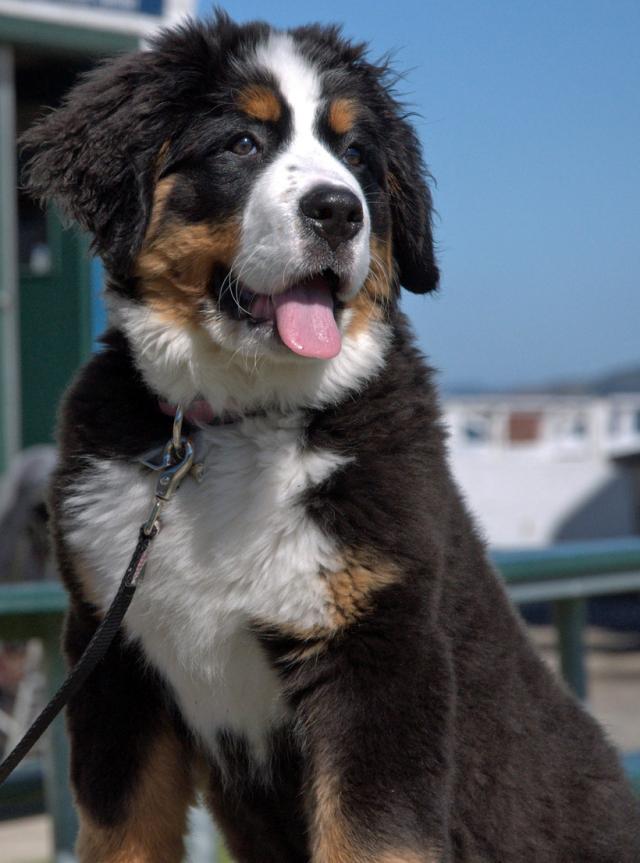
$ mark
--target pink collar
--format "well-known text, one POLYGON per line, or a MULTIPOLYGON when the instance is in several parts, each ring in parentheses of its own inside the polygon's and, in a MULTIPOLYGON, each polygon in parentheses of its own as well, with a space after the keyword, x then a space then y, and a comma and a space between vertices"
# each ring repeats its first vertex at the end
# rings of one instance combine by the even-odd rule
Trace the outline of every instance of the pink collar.
MULTIPOLYGON (((225 423, 233 420, 224 419, 220 416, 216 416, 210 404, 202 399, 195 399, 184 412, 184 418, 190 423, 194 425, 207 425, 216 422, 225 423)), ((159 400, 158 404, 160 409, 165 415, 173 417, 176 413, 176 406, 164 401, 159 400)))
MULTIPOLYGON (((263 417, 267 414, 265 409, 258 409, 243 413, 228 413, 216 414, 210 404, 203 399, 194 399, 184 411, 184 419, 194 426, 217 425, 230 425, 249 418, 263 417)), ((177 405, 158 399, 158 405, 162 413, 171 417, 176 417, 177 405)))

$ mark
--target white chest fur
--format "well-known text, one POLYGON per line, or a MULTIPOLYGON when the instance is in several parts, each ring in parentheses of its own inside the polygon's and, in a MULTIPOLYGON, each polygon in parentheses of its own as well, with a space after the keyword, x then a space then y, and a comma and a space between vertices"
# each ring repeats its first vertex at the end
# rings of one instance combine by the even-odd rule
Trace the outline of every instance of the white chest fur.
MULTIPOLYGON (((217 732, 225 728, 245 735, 260 757, 263 752, 264 732, 286 718, 277 677, 247 625, 253 619, 305 627, 328 624, 326 587, 319 570, 339 568, 335 546, 306 515, 299 494, 322 481, 345 461, 330 452, 302 452, 300 418, 250 418, 240 424, 202 430, 196 437, 196 453, 206 466, 201 485, 188 477, 166 509, 160 532, 152 547, 145 575, 124 623, 130 637, 139 639, 149 660, 171 684, 187 724, 215 752, 217 732)), ((65 519, 68 541, 88 568, 89 592, 104 608, 110 603, 136 542, 137 527, 147 518, 156 478, 135 463, 96 460, 71 492, 65 519)))

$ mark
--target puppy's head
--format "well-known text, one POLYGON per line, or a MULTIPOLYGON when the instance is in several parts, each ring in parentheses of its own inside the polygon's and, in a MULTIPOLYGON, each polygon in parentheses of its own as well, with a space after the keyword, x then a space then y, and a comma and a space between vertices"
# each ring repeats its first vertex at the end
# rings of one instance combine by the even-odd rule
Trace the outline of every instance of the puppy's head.
POLYGON ((364 48, 343 40, 336 29, 313 27, 282 33, 261 24, 239 26, 221 14, 211 23, 191 23, 160 35, 147 51, 125 56, 94 70, 71 93, 65 103, 26 135, 28 183, 37 195, 52 199, 90 233, 110 275, 110 291, 146 308, 177 327, 200 329, 215 346, 236 355, 265 355, 286 361, 300 356, 328 359, 340 353, 342 337, 382 317, 402 285, 415 293, 433 290, 438 278, 430 227, 431 202, 417 138, 386 86, 386 71, 365 61, 364 48))

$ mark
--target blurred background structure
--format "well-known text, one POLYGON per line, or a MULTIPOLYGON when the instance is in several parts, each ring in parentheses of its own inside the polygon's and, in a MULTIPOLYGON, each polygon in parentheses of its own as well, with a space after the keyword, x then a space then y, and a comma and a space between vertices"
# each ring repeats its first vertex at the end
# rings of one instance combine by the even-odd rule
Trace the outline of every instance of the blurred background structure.
POLYGON ((0 392, 0 469, 20 448, 51 441, 57 401, 74 371, 90 351, 95 336, 105 322, 98 297, 101 270, 89 260, 87 238, 65 229, 54 210, 45 211, 16 186, 21 164, 16 156, 16 139, 46 108, 56 106, 79 75, 105 56, 135 48, 158 26, 196 11, 195 3, 184 0, 93 0, 86 2, 31 2, 27 0, 1 0, 0 7, 0 223, 0 349, 3 363, 0 392))
MULTIPOLYGON (((435 178, 436 228, 443 279, 440 296, 404 298, 422 347, 439 371, 453 470, 543 653, 607 727, 633 776, 640 775, 640 590, 640 158, 640 6, 636 0, 542 0, 534 5, 468 0, 401 0, 392 7, 363 0, 295 6, 283 0, 228 0, 226 10, 239 21, 262 17, 283 28, 316 20, 344 23, 346 34, 371 42, 373 58, 393 50, 400 94, 407 98, 435 178)), ((159 26, 211 12, 206 0, 0 0, 0 754, 10 747, 64 671, 57 646, 65 599, 49 555, 44 494, 54 460, 55 409, 63 390, 105 326, 100 263, 89 256, 87 238, 63 225, 54 209, 44 211, 19 188, 20 159, 15 140, 43 110, 56 105, 78 76, 105 56, 139 47, 159 26)), ((66 779, 66 742, 61 722, 0 797, 0 863, 41 863, 70 860, 75 826, 66 779)), ((194 862, 211 858, 212 835, 198 812, 189 856, 194 862)))

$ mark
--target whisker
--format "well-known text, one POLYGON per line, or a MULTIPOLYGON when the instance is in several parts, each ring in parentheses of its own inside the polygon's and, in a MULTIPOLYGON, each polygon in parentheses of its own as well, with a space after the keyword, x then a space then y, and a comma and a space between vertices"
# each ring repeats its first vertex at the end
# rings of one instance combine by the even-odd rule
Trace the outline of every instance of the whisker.
POLYGON ((370 252, 371 261, 370 272, 374 293, 374 302, 386 309, 389 304, 389 298, 383 290, 381 286, 381 282, 388 282, 389 278, 386 266, 375 250, 371 249, 370 252))

